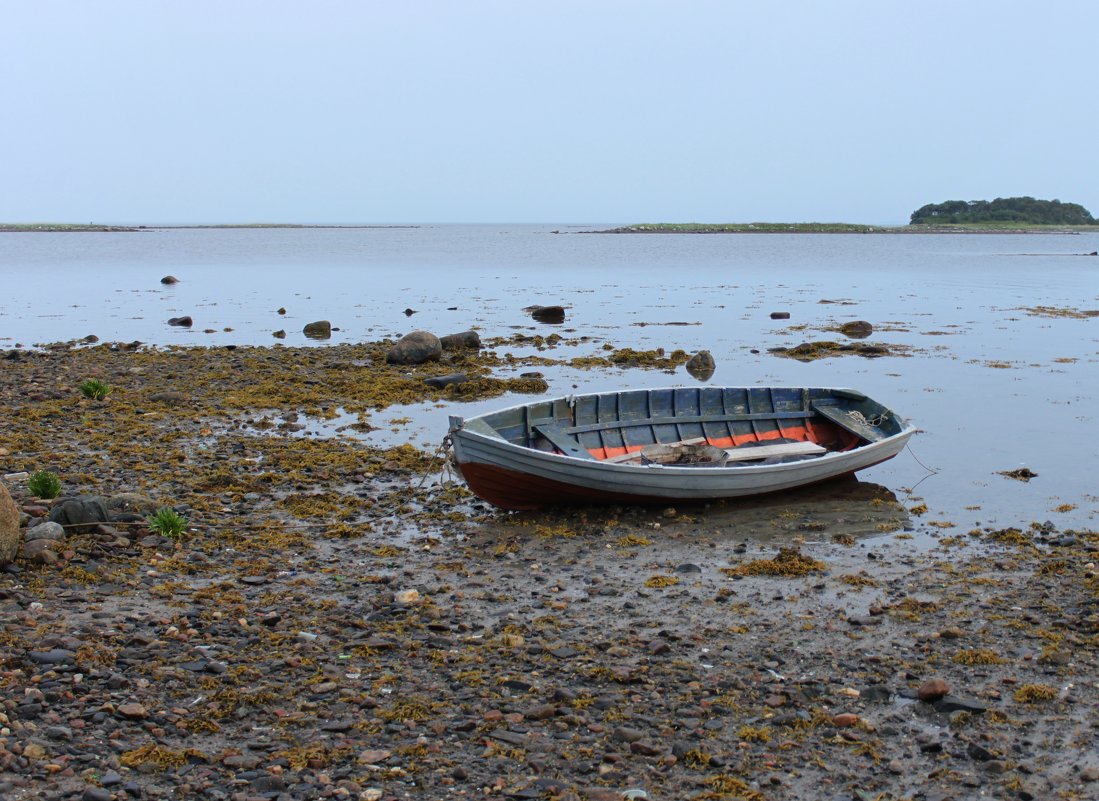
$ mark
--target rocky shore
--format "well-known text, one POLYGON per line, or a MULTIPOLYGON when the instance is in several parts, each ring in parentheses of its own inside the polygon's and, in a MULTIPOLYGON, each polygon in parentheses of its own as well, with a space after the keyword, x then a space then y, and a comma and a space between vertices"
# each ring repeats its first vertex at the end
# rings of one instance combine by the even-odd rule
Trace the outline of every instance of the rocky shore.
POLYGON ((112 345, 7 352, 0 375, 0 465, 23 550, 0 574, 0 799, 399 799, 410 798, 625 799, 1086 799, 1099 794, 1099 534, 1021 520, 1015 528, 958 533, 923 523, 920 508, 877 485, 850 481, 752 503, 673 508, 611 508, 508 514, 489 509, 447 477, 443 457, 404 445, 380 450, 349 437, 309 437, 304 418, 358 414, 358 431, 385 424, 385 409, 395 404, 446 400, 545 390, 536 378, 496 379, 503 357, 459 352, 417 368, 387 362, 391 342, 324 348, 153 349, 112 345), (54 471, 63 485, 56 500, 32 497, 24 473, 54 471), (148 514, 168 506, 187 519, 177 538, 150 528, 148 514), (111 386, 105 398, 84 398, 76 387, 90 377, 111 386), (53 519, 54 545, 25 549, 53 519), (464 381, 427 383, 457 373, 464 381))

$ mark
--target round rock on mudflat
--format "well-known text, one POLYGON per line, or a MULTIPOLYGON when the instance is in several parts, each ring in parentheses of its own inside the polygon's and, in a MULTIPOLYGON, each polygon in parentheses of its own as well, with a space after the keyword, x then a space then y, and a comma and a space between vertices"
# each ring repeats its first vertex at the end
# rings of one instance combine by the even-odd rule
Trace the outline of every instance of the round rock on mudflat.
POLYGON ((439 338, 427 331, 413 331, 400 339, 387 354, 387 362, 395 364, 419 364, 429 361, 436 361, 441 357, 443 348, 439 338))
POLYGON ((22 542, 19 525, 20 521, 20 510, 11 497, 6 487, 0 482, 0 566, 10 563, 18 553, 22 542))

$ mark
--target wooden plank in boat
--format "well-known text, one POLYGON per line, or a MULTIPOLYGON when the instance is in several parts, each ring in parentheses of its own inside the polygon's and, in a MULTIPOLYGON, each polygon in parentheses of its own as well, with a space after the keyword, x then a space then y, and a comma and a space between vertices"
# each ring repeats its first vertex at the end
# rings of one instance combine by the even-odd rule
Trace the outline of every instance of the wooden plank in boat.
POLYGON ((737 414, 694 415, 672 416, 618 420, 564 427, 560 427, 561 431, 567 434, 583 433, 591 431, 633 427, 691 423, 720 422, 736 422, 740 421, 805 419, 814 416, 812 411, 789 411, 785 412, 765 412, 737 414))
MULTIPOLYGON (((631 452, 613 456, 601 461, 608 463, 620 463, 634 461, 640 461, 642 456, 642 450, 636 450, 631 452)), ((670 447, 701 444, 706 442, 705 437, 700 437, 669 443, 659 443, 670 447)))
POLYGON ((813 402, 812 409, 835 424, 869 442, 876 442, 886 438, 885 434, 866 423, 856 418, 848 412, 835 405, 829 405, 813 402))
POLYGON ((569 431, 556 424, 544 423, 533 425, 533 430, 548 440, 566 455, 585 459, 594 460, 593 456, 585 449, 581 447, 578 441, 573 437, 569 431))
POLYGON ((827 449, 816 443, 806 441, 802 442, 780 443, 769 445, 760 445, 726 449, 728 456, 728 461, 747 461, 774 457, 797 456, 815 456, 827 453, 827 449))

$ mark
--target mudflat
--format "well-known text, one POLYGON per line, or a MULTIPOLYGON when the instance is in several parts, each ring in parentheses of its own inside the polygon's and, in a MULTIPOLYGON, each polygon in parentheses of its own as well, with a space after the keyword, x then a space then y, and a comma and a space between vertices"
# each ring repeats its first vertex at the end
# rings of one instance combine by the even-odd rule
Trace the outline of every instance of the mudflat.
POLYGON ((405 445, 375 448, 349 435, 383 423, 392 404, 531 391, 537 387, 495 379, 481 356, 437 366, 438 373, 467 372, 472 381, 435 389, 417 372, 385 363, 385 342, 322 349, 63 347, 3 354, 0 465, 26 525, 73 498, 103 498, 105 507, 142 510, 85 526, 70 526, 49 557, 18 561, 0 576, 0 794, 5 798, 379 799, 465 797, 592 799, 924 799, 1093 797, 1099 784, 1095 721, 1099 719, 1099 533, 1032 521, 965 532, 937 527, 883 486, 853 480, 744 503, 652 508, 606 507, 513 514, 488 509, 448 475, 444 457, 405 445), (332 416, 361 414, 345 436, 314 436, 297 415, 332 416), (59 474, 63 495, 49 501, 31 497, 21 473, 41 469, 59 474), (167 505, 188 519, 186 530, 174 539, 151 529, 145 514, 167 505), (83 397, 76 387, 93 376, 113 390, 99 400, 83 397))

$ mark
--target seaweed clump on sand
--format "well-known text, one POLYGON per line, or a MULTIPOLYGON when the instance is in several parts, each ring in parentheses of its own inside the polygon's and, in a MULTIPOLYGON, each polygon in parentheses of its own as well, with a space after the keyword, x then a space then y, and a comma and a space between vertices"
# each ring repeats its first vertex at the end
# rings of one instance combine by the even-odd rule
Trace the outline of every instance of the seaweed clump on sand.
POLYGON ((827 564, 802 554, 798 548, 781 548, 776 556, 771 559, 749 561, 734 567, 722 568, 721 572, 731 576, 760 576, 799 577, 827 570, 827 564))

